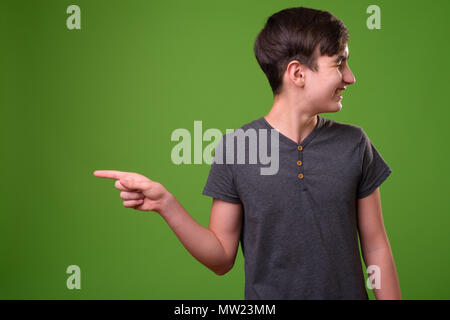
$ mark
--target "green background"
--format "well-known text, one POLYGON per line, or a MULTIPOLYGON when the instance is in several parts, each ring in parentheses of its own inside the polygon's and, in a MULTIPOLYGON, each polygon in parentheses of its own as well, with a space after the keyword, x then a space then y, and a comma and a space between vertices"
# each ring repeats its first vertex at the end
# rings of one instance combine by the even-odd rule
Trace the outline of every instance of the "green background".
POLYGON ((209 170, 209 165, 174 165, 169 154, 176 143, 169 139, 175 128, 186 128, 193 134, 194 120, 202 120, 203 128, 234 129, 268 113, 273 102, 270 87, 253 54, 253 42, 268 16, 282 9, 301 5, 330 11, 345 22, 350 32, 349 63, 357 82, 345 92, 341 112, 322 114, 326 118, 362 126, 393 171, 381 188, 384 221, 395 259, 404 299, 450 299, 449 216, 448 188, 449 174, 448 128, 449 104, 448 76, 450 72, 448 26, 449 1, 333 1, 166 1, 16 1, 0 1, 0 83, 1 129, 0 299, 244 299, 244 261, 240 247, 234 269, 224 276, 217 276, 191 256, 162 218, 155 212, 141 212, 123 207, 114 181, 93 177, 93 170, 104 169, 138 172, 162 183, 200 224, 208 227, 211 198, 201 195, 209 170), (67 290, 65 269, 72 263, 81 267, 81 290, 67 290), (366 7, 375 3, 381 7, 381 30, 368 30, 366 7), (66 9, 71 3, 81 7, 81 30, 68 30, 66 9))

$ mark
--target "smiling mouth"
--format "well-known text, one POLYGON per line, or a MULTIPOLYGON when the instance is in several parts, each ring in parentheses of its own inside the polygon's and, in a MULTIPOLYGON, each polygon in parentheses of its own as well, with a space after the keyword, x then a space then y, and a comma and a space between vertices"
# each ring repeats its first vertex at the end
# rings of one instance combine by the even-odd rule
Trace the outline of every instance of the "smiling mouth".
POLYGON ((339 88, 341 89, 337 89, 336 92, 337 95, 341 95, 342 93, 345 89, 346 88, 339 88))

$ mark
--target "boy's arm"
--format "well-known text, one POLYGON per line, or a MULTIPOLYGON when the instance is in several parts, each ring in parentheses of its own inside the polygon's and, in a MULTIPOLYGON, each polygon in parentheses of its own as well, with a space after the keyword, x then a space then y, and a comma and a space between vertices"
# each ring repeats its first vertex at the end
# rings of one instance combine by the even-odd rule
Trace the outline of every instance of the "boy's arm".
POLYGON ((233 267, 238 248, 240 238, 242 223, 242 205, 228 202, 217 199, 213 199, 210 217, 209 228, 205 228, 194 220, 191 216, 172 195, 167 208, 159 213, 165 220, 184 246, 191 254, 196 259, 218 275, 224 275, 233 267))
POLYGON ((204 227, 195 221, 177 200, 163 185, 137 173, 112 170, 96 170, 93 175, 104 178, 116 179, 115 187, 122 191, 120 197, 125 200, 123 206, 143 211, 155 211, 162 216, 184 246, 191 254, 196 259, 218 275, 222 275, 228 272, 234 264, 241 233, 243 211, 241 203, 230 203, 214 198, 211 210, 209 228, 204 227))
POLYGON ((358 199, 358 226, 361 244, 361 249, 366 266, 375 265, 380 268, 380 289, 374 287, 373 291, 377 300, 381 300, 388 299, 388 300, 401 299, 401 292, 397 273, 389 241, 384 226, 379 187, 366 198, 358 199))

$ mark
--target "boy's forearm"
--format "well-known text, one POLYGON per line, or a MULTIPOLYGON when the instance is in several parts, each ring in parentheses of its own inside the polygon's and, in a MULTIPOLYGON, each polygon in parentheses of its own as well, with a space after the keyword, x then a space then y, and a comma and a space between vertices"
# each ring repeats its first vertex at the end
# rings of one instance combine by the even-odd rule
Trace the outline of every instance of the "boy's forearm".
POLYGON ((394 300, 401 299, 401 292, 397 273, 391 249, 388 242, 385 246, 372 251, 371 252, 363 253, 365 263, 367 267, 374 265, 380 267, 380 289, 374 288, 373 287, 373 291, 377 300, 394 300))
POLYGON ((224 248, 218 239, 212 231, 196 222, 192 217, 172 195, 171 195, 166 207, 160 214, 168 224, 186 249, 190 252, 193 257, 217 274, 220 275, 225 274, 230 268, 229 263, 224 248))

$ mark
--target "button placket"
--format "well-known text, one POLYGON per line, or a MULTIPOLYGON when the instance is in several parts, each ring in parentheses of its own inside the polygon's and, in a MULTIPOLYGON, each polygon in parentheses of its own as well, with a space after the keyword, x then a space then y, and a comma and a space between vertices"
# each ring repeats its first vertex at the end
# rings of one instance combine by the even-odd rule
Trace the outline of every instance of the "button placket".
POLYGON ((304 178, 303 165, 303 147, 302 145, 298 145, 297 150, 298 148, 298 159, 297 164, 299 169, 298 172, 297 176, 299 180, 302 180, 304 178))

